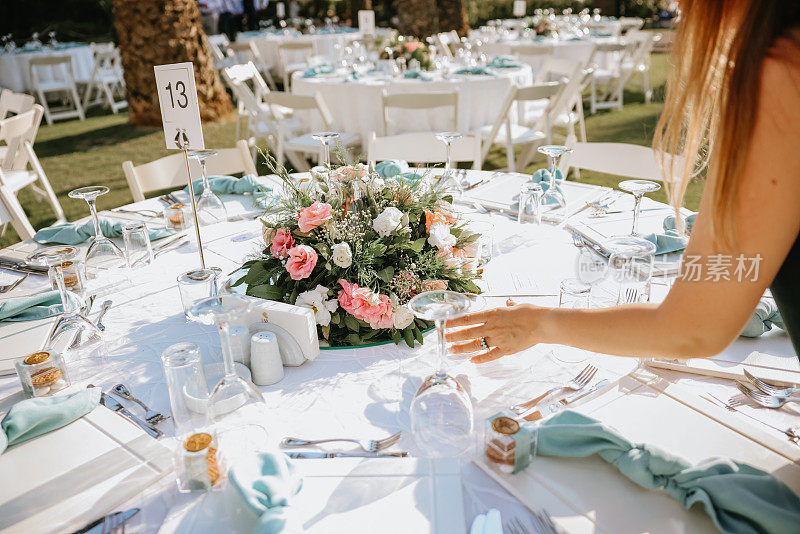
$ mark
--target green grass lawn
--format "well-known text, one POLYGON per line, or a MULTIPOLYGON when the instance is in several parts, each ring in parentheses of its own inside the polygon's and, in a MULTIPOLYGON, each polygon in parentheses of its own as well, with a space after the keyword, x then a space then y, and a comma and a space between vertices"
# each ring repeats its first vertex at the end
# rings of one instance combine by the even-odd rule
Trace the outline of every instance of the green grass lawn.
MULTIPOLYGON (((67 192, 81 186, 101 184, 109 187, 112 191, 98 200, 99 209, 107 209, 131 202, 132 198, 122 171, 122 161, 131 160, 137 165, 167 155, 162 130, 133 127, 127 124, 127 114, 112 115, 98 110, 89 114, 85 121, 56 122, 53 126, 41 126, 34 147, 69 220, 75 220, 89 214, 85 201, 69 199, 67 192)), ((655 96, 652 103, 646 105, 642 94, 635 85, 626 91, 624 111, 603 111, 586 119, 588 141, 612 141, 649 145, 662 107, 666 55, 654 54, 652 71, 655 96)), ((32 225, 37 229, 53 224, 55 218, 48 204, 36 200, 29 190, 22 190, 19 197, 32 225)), ((209 147, 225 147, 234 145, 235 124, 232 118, 221 122, 204 125, 205 144, 209 147)), ((580 181, 613 187, 620 181, 619 177, 583 171, 580 181)), ((505 165, 505 155, 502 149, 493 149, 483 167, 487 169, 499 168, 505 165)), ((687 194, 686 207, 697 209, 703 183, 692 183, 687 194)), ((5 247, 20 240, 10 226, 5 235, 0 238, 0 247, 5 247)), ((525 170, 530 172, 545 165, 541 159, 525 170)), ((663 200, 663 191, 652 194, 652 198, 663 200)), ((265 172, 263 167, 259 165, 259 172, 265 172)))

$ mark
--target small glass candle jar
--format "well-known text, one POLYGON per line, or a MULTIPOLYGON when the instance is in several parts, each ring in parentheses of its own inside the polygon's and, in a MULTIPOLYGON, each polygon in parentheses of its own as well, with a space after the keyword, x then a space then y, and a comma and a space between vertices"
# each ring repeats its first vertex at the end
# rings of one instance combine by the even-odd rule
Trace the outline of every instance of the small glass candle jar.
MULTIPOLYGON (((86 287, 85 270, 82 262, 78 260, 63 261, 61 265, 64 277, 64 282, 66 289, 75 293, 82 294, 86 287)), ((54 270, 50 269, 48 275, 50 279, 51 285, 54 290, 58 289, 54 270)))
POLYGON ((216 437, 212 432, 201 431, 190 435, 181 441, 178 447, 177 475, 179 491, 184 493, 189 492, 208 491, 214 489, 220 489, 224 471, 216 437))
POLYGON ((16 370, 20 380, 24 394, 28 398, 49 396, 69 386, 70 383, 65 364, 60 354, 47 351, 42 351, 31 354, 16 362, 16 370))
POLYGON ((498 466, 499 470, 506 473, 515 473, 527 467, 535 453, 536 435, 532 424, 524 424, 504 413, 500 413, 488 419, 484 437, 484 452, 487 459, 498 466))
POLYGON ((180 231, 192 226, 193 217, 191 211, 191 206, 183 204, 175 204, 164 209, 163 214, 166 228, 180 231))

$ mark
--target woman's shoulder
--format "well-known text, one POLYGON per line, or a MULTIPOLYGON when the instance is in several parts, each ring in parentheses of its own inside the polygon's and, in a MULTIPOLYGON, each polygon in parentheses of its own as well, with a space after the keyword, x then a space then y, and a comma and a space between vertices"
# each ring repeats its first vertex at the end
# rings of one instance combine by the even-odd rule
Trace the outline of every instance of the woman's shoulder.
POLYGON ((762 90, 764 91, 764 96, 783 95, 790 98, 794 108, 800 108, 800 68, 800 27, 795 27, 785 33, 774 41, 767 56, 763 61, 761 73, 762 90))
POLYGON ((770 48, 768 55, 768 60, 773 60, 769 62, 776 62, 788 64, 796 68, 800 68, 800 27, 796 27, 789 30, 775 40, 770 48))

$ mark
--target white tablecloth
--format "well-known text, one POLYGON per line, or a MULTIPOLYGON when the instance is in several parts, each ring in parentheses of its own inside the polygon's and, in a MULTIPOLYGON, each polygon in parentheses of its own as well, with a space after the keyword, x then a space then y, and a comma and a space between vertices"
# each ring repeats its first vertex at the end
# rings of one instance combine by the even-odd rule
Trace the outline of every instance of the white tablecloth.
MULTIPOLYGON (((289 42, 312 43, 314 47, 313 55, 319 55, 334 60, 336 47, 344 48, 351 42, 362 37, 361 33, 357 32, 346 33, 302 35, 275 35, 249 36, 240 34, 237 40, 242 41, 253 40, 265 62, 282 76, 283 74, 278 49, 279 44, 289 42)), ((305 62, 308 54, 304 52, 288 51, 286 55, 288 64, 305 62)))
MULTIPOLYGON (((482 126, 494 124, 509 87, 513 85, 524 86, 532 83, 532 73, 530 67, 524 65, 517 69, 497 69, 497 76, 467 75, 453 75, 445 80, 437 73, 432 73, 433 81, 366 76, 358 81, 346 81, 342 75, 320 75, 310 78, 303 78, 301 72, 294 75, 292 88, 294 92, 310 96, 319 91, 333 117, 334 128, 344 132, 360 135, 362 140, 366 140, 372 131, 383 136, 382 90, 392 93, 458 92, 458 113, 456 129, 461 132, 468 133, 482 126)), ((452 129, 452 110, 448 108, 421 111, 395 110, 390 111, 390 134, 419 131, 443 131, 452 129)), ((311 115, 311 129, 318 129, 323 126, 317 115, 311 115)))
MULTIPOLYGON (((430 332, 423 347, 411 350, 403 345, 324 351, 313 361, 296 368, 287 368, 284 380, 272 386, 261 388, 270 411, 270 440, 275 443, 287 435, 306 437, 339 436, 380 437, 402 429, 404 435, 396 448, 421 455, 409 432, 409 404, 423 377, 432 371, 434 335, 430 332)), ((205 362, 220 361, 220 348, 216 328, 185 322, 175 281, 177 274, 198 265, 194 245, 158 257, 156 269, 136 273, 136 285, 111 295, 114 304, 103 321, 110 359, 91 381, 107 390, 120 380, 153 409, 169 413, 169 402, 159 354, 172 343, 190 341, 200 345, 205 362)), ((558 360, 565 348, 541 345, 491 364, 476 366, 463 357, 450 359, 450 373, 463 381, 475 403, 476 424, 512 403, 526 400, 575 375, 587 362, 571 364, 558 360)), ((474 215, 470 218, 494 223, 495 257, 486 267, 487 278, 510 273, 537 277, 544 289, 557 290, 557 281, 574 275, 575 249, 567 233, 548 226, 532 234, 500 214, 474 215)), ((229 272, 257 248, 262 229, 259 221, 243 221, 202 228, 207 263, 229 272)), ((528 515, 520 503, 465 458, 462 462, 462 487, 466 525, 477 515, 493 507, 501 510, 504 520, 528 515)), ((172 477, 167 477, 129 504, 143 509, 127 530, 130 534, 156 532, 167 516, 200 499, 200 495, 177 495, 172 477)), ((737 341, 728 352, 745 354, 756 348, 778 354, 792 352, 787 336, 776 331, 760 339, 737 341)), ((596 379, 621 377, 638 365, 635 359, 591 355, 588 360, 601 368, 596 379)), ((591 523, 573 509, 547 506, 567 532, 596 532, 591 523)), ((731 383, 689 377, 680 381, 699 392, 714 390, 726 399, 736 391, 731 383)), ((709 520, 696 510, 689 515, 699 528, 685 531, 676 517, 658 525, 654 532, 710 532, 709 520)), ((0 378, 0 413, 22 397, 15 376, 0 378)), ((615 507, 614 496, 597 494, 584 513, 604 521, 615 507)), ((401 525, 355 524, 350 532, 410 532, 401 525)), ((1 324, 0 341, 5 350, 14 350, 22 354, 39 348, 11 345, 5 337, 20 325, 1 324)), ((225 197, 230 214, 252 210, 251 197, 225 197)), ((338 498, 352 507, 370 499, 363 489, 353 488, 338 498)), ((30 277, 10 296, 42 290, 42 278, 30 277)), ((761 410, 758 417, 772 417, 775 424, 789 424, 793 418, 788 411, 765 413, 761 410)), ((23 256, 38 247, 26 241, 1 252, 23 256)), ((656 228, 664 217, 660 214, 640 220, 644 231, 656 228)), ((557 295, 518 300, 544 305, 557 305, 557 295)), ((646 411, 651 393, 641 392, 642 417, 657 417, 646 411)), ((710 454, 702 436, 695 436, 699 453, 710 454)), ((138 204, 140 208, 161 209, 153 198, 138 204)), ((746 456, 749 450, 745 447, 724 454, 746 456)), ((571 489, 557 498, 566 503, 573 497, 571 489)), ((207 519, 204 531, 214 532, 213 518, 207 519)), ((611 217, 627 228, 628 216, 611 217)), ((639 490, 642 499, 653 499, 651 491, 639 490)), ((491 306, 503 305, 504 299, 488 299, 491 306)), ((676 380, 676 375, 667 373, 658 381, 676 380)), ((162 425, 168 436, 174 435, 169 423, 162 425)), ((750 444, 759 456, 768 452, 750 444)), ((626 502, 625 506, 636 507, 638 502, 626 502)), ((676 504, 675 514, 685 514, 676 504)))
MULTIPOLYGON (((29 64, 30 58, 55 55, 68 55, 72 57, 73 76, 77 82, 88 82, 93 68, 93 54, 88 44, 74 47, 57 50, 45 50, 32 52, 8 53, 0 53, 0 87, 8 88, 16 92, 31 92, 29 64)), ((64 80, 60 67, 39 68, 41 82, 64 80)))

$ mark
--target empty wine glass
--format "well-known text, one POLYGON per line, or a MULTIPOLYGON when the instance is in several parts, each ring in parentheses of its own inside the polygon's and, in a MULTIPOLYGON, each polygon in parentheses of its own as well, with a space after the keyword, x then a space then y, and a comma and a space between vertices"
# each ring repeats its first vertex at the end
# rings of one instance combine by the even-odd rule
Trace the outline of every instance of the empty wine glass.
POLYGON ((656 245, 650 241, 636 236, 620 236, 611 238, 604 243, 604 248, 610 252, 608 265, 607 278, 616 285, 617 291, 616 305, 638 303, 649 299, 649 286, 653 268, 656 245))
POLYGON ((443 290, 423 292, 412 298, 408 305, 416 317, 434 322, 437 330, 438 342, 437 356, 438 360, 436 371, 426 379, 417 391, 411 403, 410 412, 412 432, 424 455, 434 457, 455 457, 466 451, 470 447, 473 427, 473 407, 470 397, 458 381, 446 373, 446 346, 444 334, 446 320, 460 316, 470 309, 474 300, 464 294, 443 290))
POLYGON ((572 152, 571 148, 559 145, 545 145, 538 148, 538 152, 544 154, 548 157, 550 177, 549 185, 542 198, 542 203, 546 205, 551 204, 556 205, 555 210, 566 211, 566 199, 564 195, 556 186, 556 179, 558 166, 560 158, 565 154, 572 152))
POLYGON ((331 141, 339 138, 339 134, 335 132, 322 132, 318 133, 312 134, 312 138, 321 143, 322 149, 322 160, 321 165, 327 169, 330 169, 331 165, 330 158, 330 143, 331 141))
POLYGON ((222 201, 211 189, 208 179, 206 168, 206 161, 218 153, 214 150, 193 150, 188 152, 188 156, 193 159, 197 160, 201 167, 201 172, 203 184, 203 190, 198 200, 196 205, 198 221, 201 225, 210 225, 227 220, 227 211, 222 201))
POLYGON ((633 218, 631 234, 630 235, 634 236, 638 235, 637 230, 638 221, 641 207, 641 200, 644 194, 659 190, 662 187, 656 182, 645 180, 627 180, 619 183, 619 188, 632 194, 634 198, 633 218))
POLYGON ((239 295, 226 295, 207 298, 196 303, 191 310, 191 315, 216 326, 219 334, 224 368, 224 376, 210 394, 208 405, 213 418, 221 452, 228 466, 263 449, 267 440, 267 418, 266 405, 261 394, 252 383, 237 375, 231 348, 229 329, 231 324, 249 311, 251 302, 239 295))
POLYGON ((539 225, 541 222, 541 202, 543 194, 543 189, 539 183, 531 182, 524 182, 521 187, 519 196, 518 215, 517 219, 519 223, 539 225))
POLYGON ((85 200, 89 207, 94 227, 94 234, 86 254, 85 261, 86 275, 87 279, 106 278, 109 283, 113 282, 112 275, 118 272, 125 273, 127 269, 127 262, 123 251, 109 239, 105 237, 101 229, 96 208, 96 198, 109 192, 109 188, 104 186, 89 186, 73 190, 68 193, 70 198, 80 198, 85 200))

